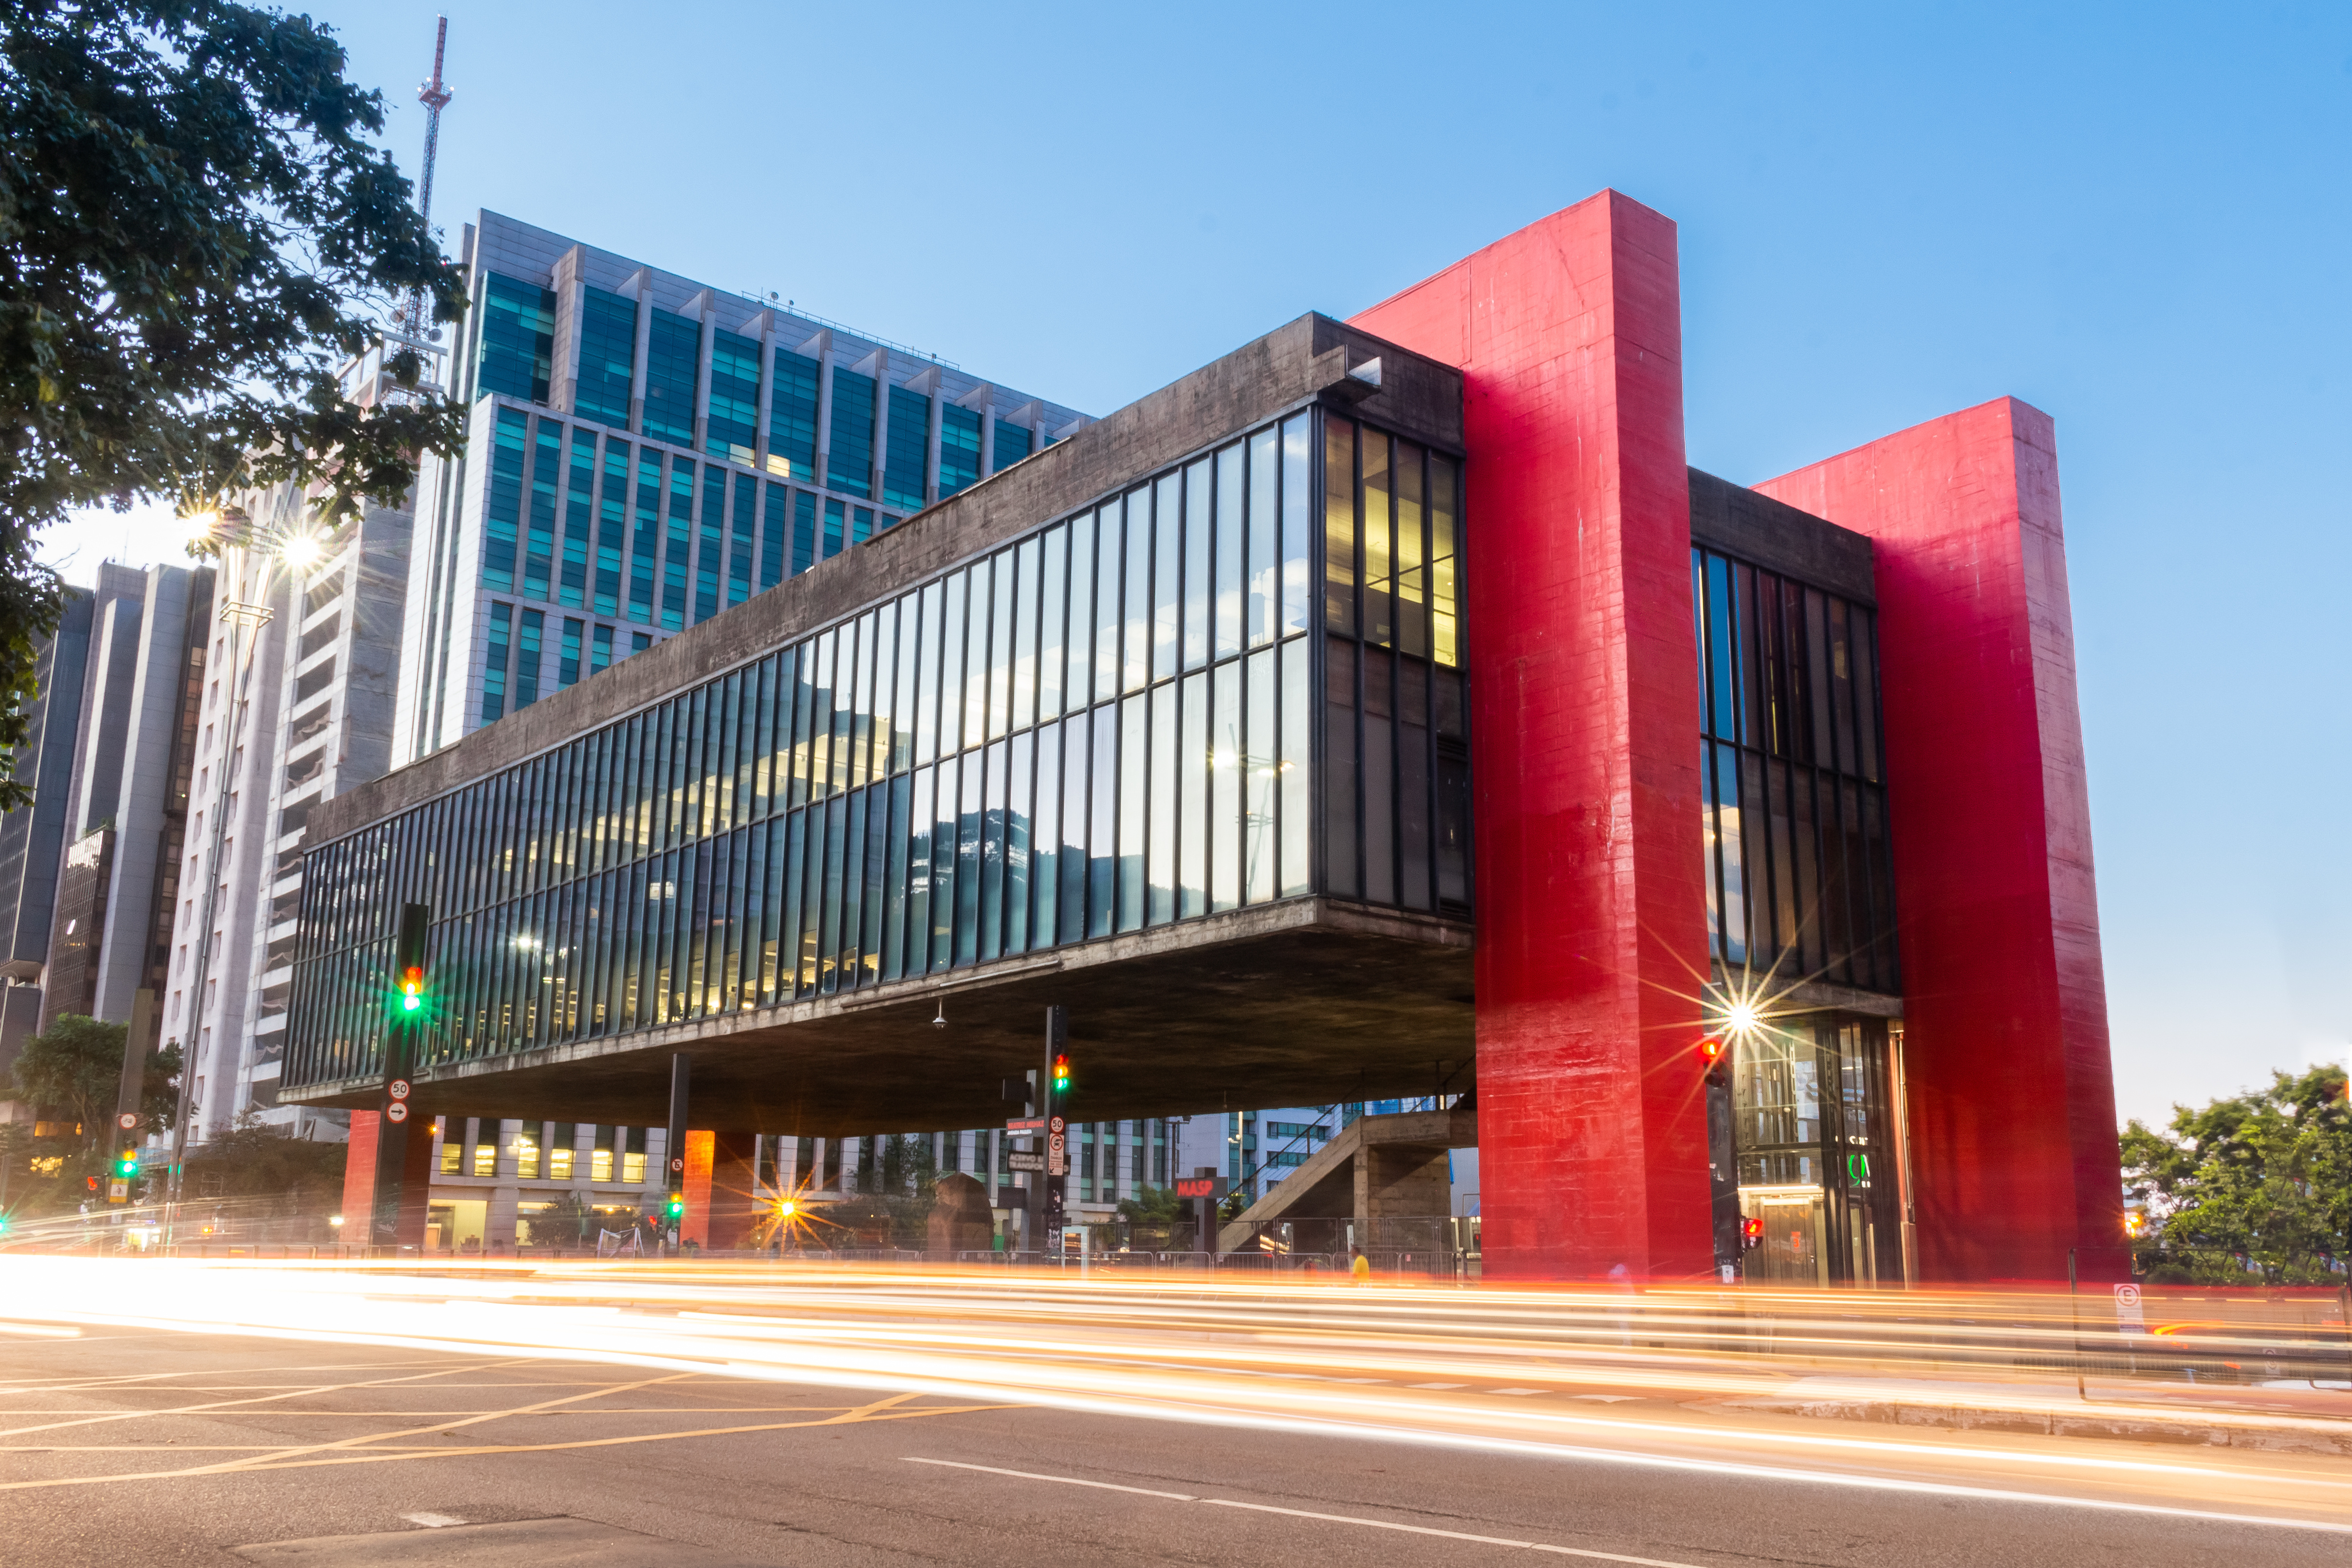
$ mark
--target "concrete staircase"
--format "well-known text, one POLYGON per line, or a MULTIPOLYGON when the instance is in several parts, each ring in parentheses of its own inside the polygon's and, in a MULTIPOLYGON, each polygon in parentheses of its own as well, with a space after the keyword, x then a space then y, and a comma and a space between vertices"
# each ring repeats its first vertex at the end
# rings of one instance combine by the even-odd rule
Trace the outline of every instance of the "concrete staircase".
POLYGON ((1389 1217, 1443 1216, 1450 1207, 1445 1154, 1452 1148, 1476 1146, 1476 1111, 1465 1108, 1359 1117, 1235 1219, 1225 1222, 1219 1231, 1219 1251, 1236 1251, 1252 1237, 1254 1225, 1287 1218, 1350 1218, 1362 1221, 1389 1217))

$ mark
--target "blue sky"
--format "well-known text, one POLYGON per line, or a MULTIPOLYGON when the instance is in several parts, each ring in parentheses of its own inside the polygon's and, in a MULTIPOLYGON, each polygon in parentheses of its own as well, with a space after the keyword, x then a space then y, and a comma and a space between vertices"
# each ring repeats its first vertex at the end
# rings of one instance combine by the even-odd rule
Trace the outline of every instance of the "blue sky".
MULTIPOLYGON (((1105 413, 1310 308, 1347 315, 1535 217, 1612 185, 1676 219, 1682 242, 1688 449, 1695 465, 1747 483, 2003 392, 2057 420, 2120 1106, 2146 1117, 2352 1048, 2346 1008, 2352 848, 2325 799, 2352 777, 2337 602, 2352 569, 2347 490, 2347 147, 2352 147, 2352 9, 2338 5, 1444 6, 458 5, 454 8, 436 214, 451 227, 485 205, 722 287, 766 291, 1072 406, 1105 413)), ((362 79, 387 89, 390 144, 415 167, 435 6, 320 0, 362 79)), ((66 531, 52 550, 82 580, 102 555, 174 556, 166 526, 107 517, 66 531)))

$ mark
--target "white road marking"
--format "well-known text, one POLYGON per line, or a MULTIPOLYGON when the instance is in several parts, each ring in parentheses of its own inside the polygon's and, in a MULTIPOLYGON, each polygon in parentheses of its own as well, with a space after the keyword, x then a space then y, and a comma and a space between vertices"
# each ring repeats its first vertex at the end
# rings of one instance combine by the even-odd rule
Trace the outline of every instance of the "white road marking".
POLYGON ((399 1518, 429 1529, 463 1525, 468 1522, 463 1519, 429 1511, 404 1513, 399 1518))
POLYGON ((1454 1390, 1462 1388, 1466 1385, 1457 1383, 1423 1383, 1408 1385, 1413 1388, 1433 1390, 1454 1390))
POLYGON ((1700 1568, 1691 1563, 1422 1526, 1357 1516, 1301 1510, 1221 1498, 1206 1498, 1086 1479, 907 1455, 906 1461, 1054 1483, 1129 1493, 1327 1522, 1335 1522, 1588 1559, 1638 1565, 1642 1568, 1700 1568))
POLYGON ((1539 1395, 1547 1391, 1537 1388, 1511 1386, 1493 1388, 1487 1391, 1494 1394, 1517 1396, 1521 1396, 1539 1395))
POLYGON ((909 1456, 904 1458, 908 1462, 959 1469, 1012 1477, 1186 1501, 1202 1500, 1192 1495, 1164 1491, 1067 1477, 1053 1476, 988 1466, 909 1456))

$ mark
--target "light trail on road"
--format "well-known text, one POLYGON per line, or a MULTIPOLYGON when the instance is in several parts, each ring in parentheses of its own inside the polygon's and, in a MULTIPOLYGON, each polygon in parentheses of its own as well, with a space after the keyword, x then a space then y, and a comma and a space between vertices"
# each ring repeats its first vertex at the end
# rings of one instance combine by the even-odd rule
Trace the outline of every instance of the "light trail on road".
MULTIPOLYGON (((2044 1297, 1354 1286, 1185 1275, 678 1264, 292 1264, 0 1256, 0 1329, 83 1324, 463 1351, 496 1357, 566 1357, 649 1369, 1041 1406, 1102 1415, 1352 1437, 1774 1479, 2352 1531, 2352 1396, 2326 1388, 2211 1387, 2100 1375, 2078 1396, 2073 1374, 2002 1364, 2074 1343, 2075 1304, 2044 1297)), ((2302 1364, 2342 1347, 2287 1322, 2168 1340, 2166 1354, 2270 1355, 2302 1364)))

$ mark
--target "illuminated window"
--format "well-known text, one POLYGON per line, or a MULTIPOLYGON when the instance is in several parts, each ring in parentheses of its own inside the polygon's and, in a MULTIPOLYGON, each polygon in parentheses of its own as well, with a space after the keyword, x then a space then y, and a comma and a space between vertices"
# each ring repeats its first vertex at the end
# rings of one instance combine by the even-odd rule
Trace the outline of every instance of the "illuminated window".
POLYGON ((488 1141, 477 1144, 474 1151, 472 1175, 478 1177, 488 1177, 497 1176, 497 1149, 494 1144, 488 1141))
POLYGON ((537 1178, 540 1173, 541 1153, 536 1134, 528 1129, 518 1134, 515 1145, 517 1163, 516 1176, 521 1178, 537 1178))
POLYGON ((451 1175, 461 1174, 463 1150, 462 1142, 445 1138, 439 1155, 439 1174, 451 1175))
POLYGON ((548 1152, 548 1176, 550 1179, 562 1181, 572 1179, 575 1150, 572 1147, 563 1144, 551 1146, 548 1152))

